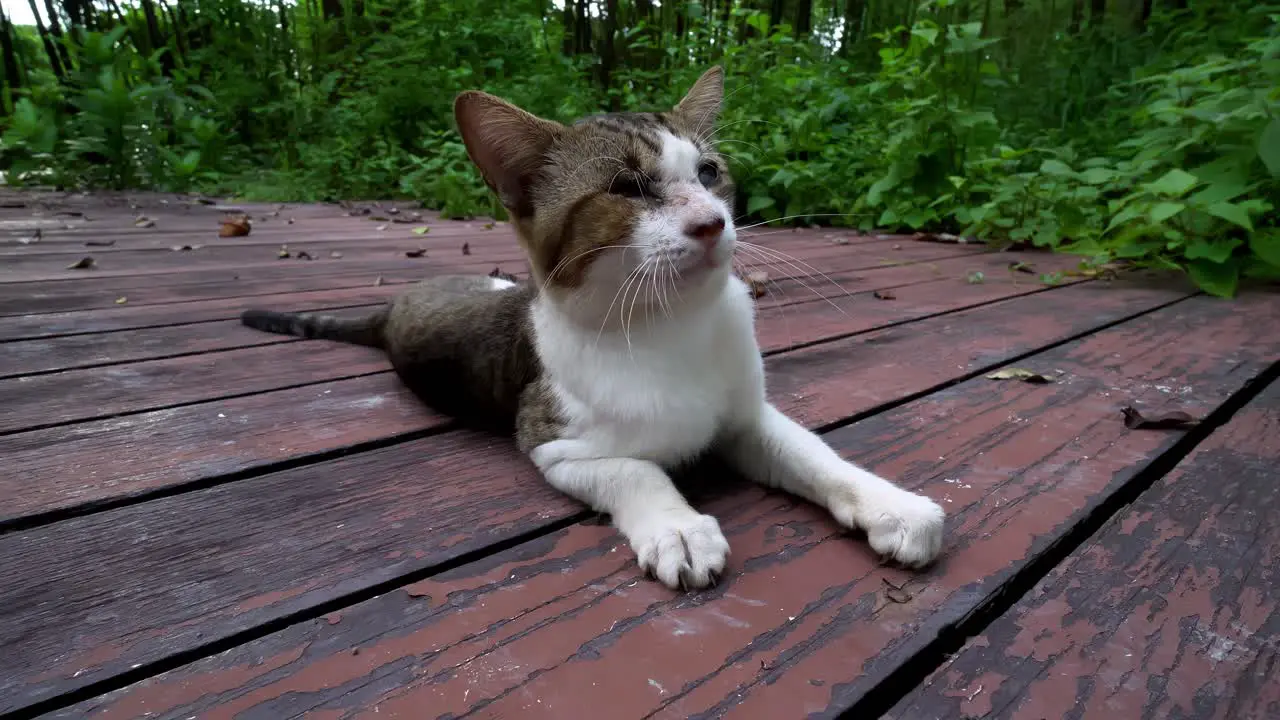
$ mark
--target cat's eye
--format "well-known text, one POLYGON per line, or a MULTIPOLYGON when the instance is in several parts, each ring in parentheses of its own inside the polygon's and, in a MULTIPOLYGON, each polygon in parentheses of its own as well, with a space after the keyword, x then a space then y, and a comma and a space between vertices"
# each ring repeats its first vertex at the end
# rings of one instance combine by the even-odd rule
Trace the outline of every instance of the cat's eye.
POLYGON ((637 176, 627 175, 620 175, 611 182, 609 189, 609 193, 630 198, 642 198, 647 194, 641 178, 637 176))
POLYGON ((714 183, 719 177, 719 170, 713 163, 705 162, 700 165, 698 172, 698 181, 705 186, 709 186, 714 183))

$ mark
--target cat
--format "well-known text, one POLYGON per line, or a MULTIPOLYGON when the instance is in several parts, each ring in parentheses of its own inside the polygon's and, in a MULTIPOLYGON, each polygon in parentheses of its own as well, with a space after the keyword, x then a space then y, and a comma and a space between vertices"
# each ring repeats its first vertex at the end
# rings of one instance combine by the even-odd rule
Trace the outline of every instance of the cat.
POLYGON ((644 570, 672 589, 696 590, 716 584, 731 551, 716 519, 691 508, 667 473, 711 451, 756 483, 782 489, 826 508, 842 526, 864 529, 872 549, 910 567, 927 566, 941 551, 945 515, 939 505, 845 461, 821 439, 767 402, 762 358, 754 332, 754 302, 746 285, 730 270, 737 236, 732 213, 734 186, 713 134, 723 101, 723 71, 716 66, 703 74, 675 107, 667 112, 598 114, 567 125, 538 117, 479 90, 459 94, 454 114, 469 156, 508 211, 531 267, 530 281, 517 283, 486 277, 449 276, 426 280, 366 318, 339 319, 322 315, 249 310, 241 318, 246 325, 264 330, 364 344, 384 349, 401 380, 431 407, 462 419, 513 430, 518 444, 553 487, 610 516, 644 570))

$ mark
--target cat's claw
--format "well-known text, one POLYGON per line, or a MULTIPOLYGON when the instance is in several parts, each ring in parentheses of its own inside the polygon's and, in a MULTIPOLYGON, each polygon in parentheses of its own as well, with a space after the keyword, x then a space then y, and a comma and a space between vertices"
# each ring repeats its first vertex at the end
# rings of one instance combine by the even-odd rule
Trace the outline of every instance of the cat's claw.
POLYGON ((677 590, 696 590, 715 585, 725 566, 730 547, 715 518, 689 510, 657 515, 647 519, 631 532, 630 541, 641 568, 667 586, 677 590))

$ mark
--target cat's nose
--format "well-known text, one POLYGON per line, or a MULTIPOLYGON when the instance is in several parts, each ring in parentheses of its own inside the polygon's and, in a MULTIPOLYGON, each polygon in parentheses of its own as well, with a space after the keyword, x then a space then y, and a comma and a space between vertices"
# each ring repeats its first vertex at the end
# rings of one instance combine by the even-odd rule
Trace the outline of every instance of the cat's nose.
POLYGON ((685 234, 694 239, 708 249, 712 248, 719 240, 726 226, 724 218, 717 216, 714 220, 691 223, 685 227, 685 234))

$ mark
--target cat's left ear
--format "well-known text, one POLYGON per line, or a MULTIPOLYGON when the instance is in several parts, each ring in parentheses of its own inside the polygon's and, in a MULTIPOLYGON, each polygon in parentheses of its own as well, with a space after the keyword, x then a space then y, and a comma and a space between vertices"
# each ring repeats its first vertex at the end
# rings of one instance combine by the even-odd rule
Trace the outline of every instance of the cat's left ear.
POLYGON ((704 73, 675 107, 674 112, 682 117, 691 129, 699 135, 705 134, 713 127, 717 120, 722 107, 724 83, 724 73, 721 66, 714 66, 704 73))

